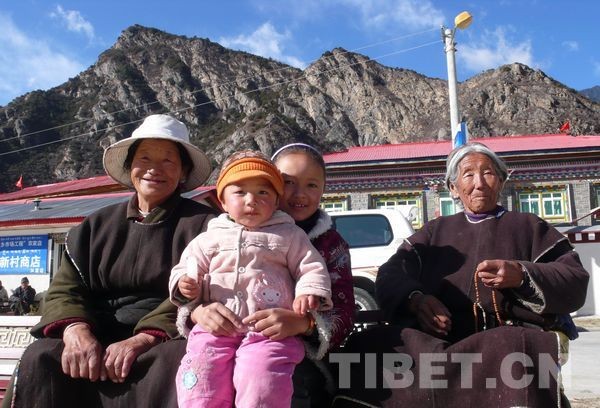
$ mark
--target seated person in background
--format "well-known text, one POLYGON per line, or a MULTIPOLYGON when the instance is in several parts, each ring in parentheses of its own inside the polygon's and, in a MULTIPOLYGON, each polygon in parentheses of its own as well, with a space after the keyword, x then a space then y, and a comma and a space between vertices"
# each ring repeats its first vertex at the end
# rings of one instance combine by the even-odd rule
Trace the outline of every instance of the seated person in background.
POLYGON ((403 373, 391 378, 391 386, 382 385, 384 368, 378 368, 377 388, 366 386, 364 367, 352 367, 352 388, 343 390, 336 400, 335 407, 390 406, 425 407, 463 407, 466 400, 470 406, 499 406, 555 407, 568 404, 560 385, 559 364, 564 356, 560 353, 577 334, 569 314, 584 305, 589 277, 568 239, 545 221, 533 214, 508 211, 498 204, 501 191, 507 178, 507 168, 497 155, 484 145, 473 143, 456 148, 447 158, 446 184, 453 198, 465 211, 432 220, 402 244, 396 253, 379 270, 376 282, 376 296, 389 322, 399 322, 402 318, 414 317, 419 330, 397 326, 380 327, 349 338, 348 351, 395 353, 409 358, 395 366, 406 369, 403 373), (399 384, 395 379, 408 379, 410 373, 412 380, 399 384))
POLYGON ((21 280, 21 285, 14 290, 10 298, 10 308, 14 313, 16 315, 25 315, 31 311, 31 306, 34 302, 36 292, 34 288, 29 285, 29 281, 27 277, 23 277, 21 280))
MULTIPOLYGON (((278 202, 283 193, 284 181, 279 171, 271 161, 258 152, 243 151, 232 154, 224 163, 216 184, 217 195, 226 213, 210 221, 206 232, 199 235, 185 249, 178 265, 173 268, 169 284, 171 299, 175 304, 187 309, 186 318, 200 301, 222 303, 235 317, 237 336, 215 336, 197 323, 188 335, 187 354, 183 357, 177 376, 178 403, 181 408, 196 407, 236 406, 240 408, 269 407, 289 408, 292 396, 292 375, 295 367, 304 357, 303 343, 290 331, 295 329, 283 325, 262 331, 252 316, 256 311, 277 307, 292 309, 301 316, 332 308, 330 278, 323 260, 303 230, 295 225, 294 220, 285 212, 277 211, 278 202), (181 302, 181 297, 195 301, 191 303, 181 302)), ((181 319, 181 332, 186 335, 185 320, 181 319)))
POLYGON ((3 285, 1 281, 0 282, 0 302, 8 302, 9 299, 7 290, 6 289, 3 285))

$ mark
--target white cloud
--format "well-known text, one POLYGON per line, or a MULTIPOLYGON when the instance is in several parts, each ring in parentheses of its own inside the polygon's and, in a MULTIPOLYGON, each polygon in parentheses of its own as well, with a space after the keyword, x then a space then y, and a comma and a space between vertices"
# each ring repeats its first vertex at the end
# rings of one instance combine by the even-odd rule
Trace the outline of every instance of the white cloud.
POLYGON ((578 42, 574 41, 563 41, 561 45, 569 51, 577 51, 579 50, 579 46, 578 42))
POLYGON ((57 5, 55 11, 50 13, 50 16, 59 20, 64 24, 65 24, 68 30, 78 33, 82 33, 88 37, 88 39, 93 40, 95 36, 94 26, 89 22, 81 15, 79 11, 73 10, 64 10, 61 5, 57 5))
POLYGON ((218 42, 224 46, 230 48, 240 49, 249 52, 253 54, 275 59, 286 63, 295 67, 302 69, 307 65, 296 57, 284 54, 285 43, 291 40, 291 33, 287 30, 283 33, 278 32, 270 22, 262 24, 257 30, 248 35, 240 35, 236 37, 222 37, 218 42))
POLYGON ((362 20, 364 25, 370 28, 382 28, 392 25, 400 25, 409 29, 419 29, 437 27, 441 26, 444 22, 444 15, 440 10, 435 8, 431 2, 426 0, 401 0, 397 1, 381 0, 366 1, 362 0, 339 0, 343 4, 358 8, 362 16, 362 20))
POLYGON ((499 26, 496 30, 491 32, 486 30, 483 35, 480 43, 461 44, 458 48, 457 58, 470 70, 476 72, 487 69, 496 68, 501 65, 517 62, 525 64, 531 67, 539 67, 540 64, 534 61, 531 42, 529 39, 519 42, 512 43, 506 36, 506 29, 499 26))
POLYGON ((600 77, 600 62, 596 61, 593 61, 594 73, 596 76, 600 77))
POLYGON ((7 15, 0 13, 0 104, 5 104, 17 96, 33 89, 47 89, 65 82, 68 78, 76 75, 85 68, 82 64, 59 52, 54 51, 43 41, 31 38, 21 31, 7 15))

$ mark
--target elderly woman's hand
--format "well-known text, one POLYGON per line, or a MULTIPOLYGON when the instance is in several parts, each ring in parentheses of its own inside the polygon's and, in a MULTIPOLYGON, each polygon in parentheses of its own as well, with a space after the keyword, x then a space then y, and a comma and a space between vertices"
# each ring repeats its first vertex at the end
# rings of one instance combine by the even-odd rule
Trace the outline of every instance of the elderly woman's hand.
POLYGON ((516 261, 498 260, 485 260, 478 265, 476 269, 476 273, 485 286, 497 289, 516 288, 520 286, 524 278, 524 273, 520 264, 516 261))
POLYGON ((200 325, 207 332, 217 336, 233 336, 237 335, 244 330, 244 326, 238 316, 221 303, 217 302, 214 302, 207 305, 200 305, 191 313, 191 320, 195 323, 200 325))
POLYGON ((91 381, 95 381, 99 379, 101 374, 102 360, 102 348, 100 344, 92 333, 88 324, 84 323, 79 323, 66 328, 63 335, 64 348, 61 357, 61 364, 63 372, 67 375, 73 378, 83 378, 91 381))
POLYGON ((412 296, 409 305, 410 311, 415 315, 422 330, 430 334, 447 336, 452 327, 451 314, 444 304, 435 297, 431 295, 427 295, 419 293, 412 296))
POLYGON ((101 376, 101 380, 106 380, 107 376, 112 382, 123 382, 129 373, 132 365, 138 356, 162 341, 156 337, 146 333, 139 333, 131 337, 122 341, 109 345, 104 354, 101 376))

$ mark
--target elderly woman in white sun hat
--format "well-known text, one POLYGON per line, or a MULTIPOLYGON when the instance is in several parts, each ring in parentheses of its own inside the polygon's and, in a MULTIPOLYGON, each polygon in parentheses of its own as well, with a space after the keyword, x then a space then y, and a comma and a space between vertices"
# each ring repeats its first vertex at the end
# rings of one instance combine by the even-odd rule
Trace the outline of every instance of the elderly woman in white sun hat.
POLYGON ((14 406, 28 407, 75 406, 122 406, 141 407, 176 406, 174 381, 178 363, 184 351, 180 341, 166 341, 177 335, 174 316, 177 310, 167 301, 169 271, 178 261, 184 248, 200 232, 204 231, 208 222, 215 214, 214 210, 179 195, 200 186, 210 174, 210 163, 203 152, 189 142, 188 130, 184 124, 168 115, 150 115, 128 138, 110 145, 104 153, 104 166, 107 174, 120 183, 134 189, 135 193, 128 202, 106 207, 91 215, 69 232, 61 265, 48 290, 40 323, 31 330, 32 335, 38 338, 25 352, 20 363, 13 399, 14 406))

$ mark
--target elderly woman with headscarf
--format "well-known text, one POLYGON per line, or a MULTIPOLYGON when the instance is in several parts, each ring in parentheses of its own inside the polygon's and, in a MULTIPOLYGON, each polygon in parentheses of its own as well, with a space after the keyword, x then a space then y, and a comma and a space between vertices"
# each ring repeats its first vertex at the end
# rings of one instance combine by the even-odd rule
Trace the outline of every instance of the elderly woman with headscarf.
POLYGON ((194 189, 203 183, 210 173, 210 163, 202 151, 190 143, 188 130, 183 123, 167 115, 150 115, 129 137, 106 148, 103 161, 107 174, 120 183, 136 191, 129 201, 100 209, 69 232, 60 268, 54 277, 47 293, 40 322, 30 332, 39 339, 30 345, 23 355, 19 366, 13 402, 18 407, 86 406, 153 407, 177 406, 174 383, 177 363, 185 351, 181 341, 165 341, 177 335, 175 320, 176 309, 168 301, 168 281, 170 270, 178 261, 184 248, 200 232, 204 230, 214 211, 206 206, 182 197, 181 193, 194 189))
POLYGON ((507 168, 497 155, 484 145, 471 143, 451 151, 447 161, 446 184, 453 198, 463 207, 464 211, 430 221, 419 231, 405 241, 394 255, 380 268, 376 283, 376 295, 387 320, 400 325, 379 328, 350 340, 348 350, 400 353, 397 361, 390 355, 377 377, 380 388, 364 386, 370 382, 360 370, 353 371, 353 388, 338 398, 335 406, 381 406, 460 407, 467 401, 471 406, 508 406, 549 407, 569 403, 561 392, 559 370, 560 346, 568 345, 568 338, 575 338, 577 334, 569 314, 584 304, 589 276, 567 238, 535 214, 508 211, 499 204, 500 193, 507 178, 507 168), (383 372, 393 371, 394 361, 398 372, 383 387, 383 372), (411 316, 416 322, 416 329, 404 327, 411 316))

